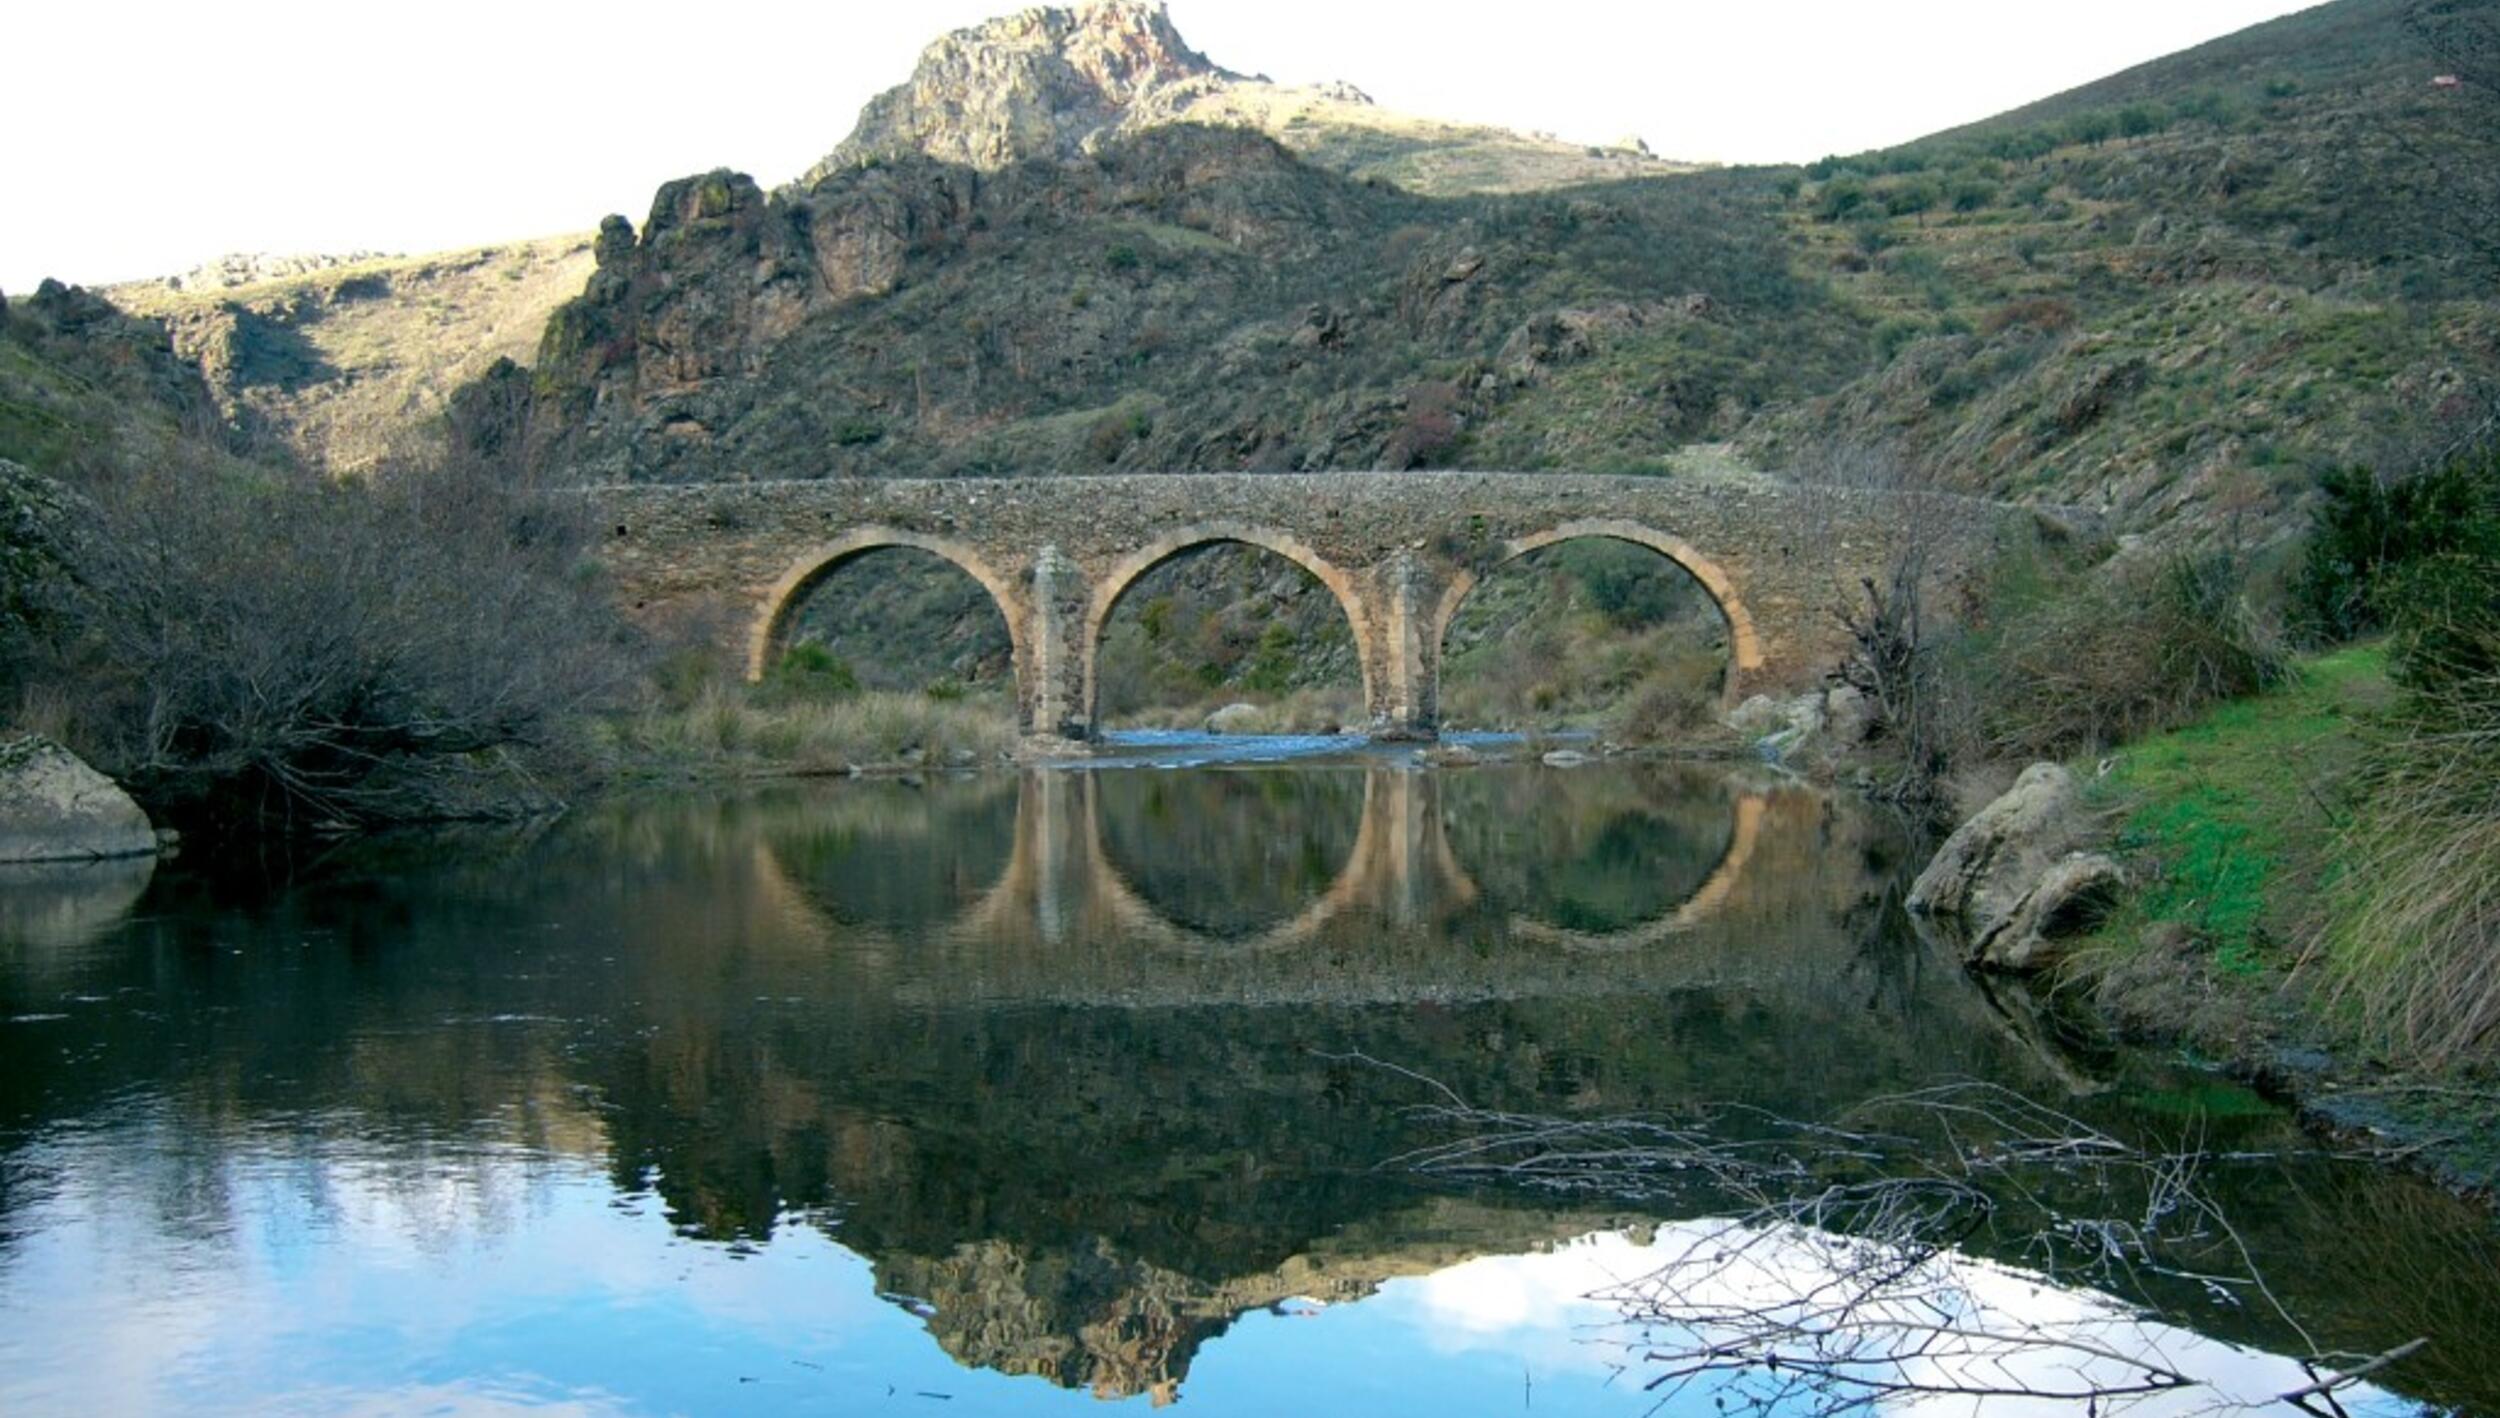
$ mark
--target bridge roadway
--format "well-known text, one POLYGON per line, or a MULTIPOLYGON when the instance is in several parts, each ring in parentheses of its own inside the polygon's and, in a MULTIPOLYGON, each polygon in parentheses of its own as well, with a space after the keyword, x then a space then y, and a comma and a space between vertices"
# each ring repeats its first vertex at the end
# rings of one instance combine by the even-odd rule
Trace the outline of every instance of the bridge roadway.
POLYGON ((796 605, 849 559, 886 547, 917 547, 962 567, 996 599, 1012 640, 1020 728, 1029 735, 1089 738, 1097 730, 1097 660, 1104 625, 1123 594, 1145 572, 1192 547, 1231 541, 1264 548, 1309 570, 1340 602, 1359 650, 1369 730, 1380 737, 1431 737, 1437 730, 1442 641, 1453 615, 1482 577, 1508 560, 1559 541, 1598 536, 1648 547, 1679 563, 1709 592, 1727 623, 1727 697, 1805 685, 1837 661, 1846 643, 1835 609, 1915 537, 1934 577, 1963 577, 2027 514, 2003 505, 1938 495, 1835 487, 1734 473, 1650 477, 1493 473, 1329 473, 1317 474, 1155 474, 1018 479, 888 480, 876 479, 605 486, 590 491, 603 530, 602 559, 629 605, 646 616, 699 615, 728 623, 749 674, 760 677, 782 652, 796 605))

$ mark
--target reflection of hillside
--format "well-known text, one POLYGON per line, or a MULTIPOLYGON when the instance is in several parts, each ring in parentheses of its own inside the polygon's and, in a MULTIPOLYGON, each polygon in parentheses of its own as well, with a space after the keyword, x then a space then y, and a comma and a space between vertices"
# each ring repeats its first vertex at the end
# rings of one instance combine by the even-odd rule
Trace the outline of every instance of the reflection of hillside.
POLYGON ((809 812, 773 835, 773 852, 794 883, 830 924, 912 932, 937 928, 996 881, 1013 851, 1014 815, 1002 810, 1006 789, 996 778, 938 783, 844 801, 840 812, 809 812))
POLYGON ((1682 765, 1635 763, 1593 773, 1505 769, 1452 775, 1440 792, 1440 816, 1455 857, 1482 889, 1489 905, 1576 933, 1613 933, 1670 915, 1711 877, 1729 850, 1734 820, 1730 802, 1738 791, 1725 775, 1682 765))
POLYGON ((1091 793, 1099 846, 1108 863, 1152 908, 1182 929, 1228 939, 1242 938, 1292 917, 1329 887, 1346 863, 1361 825, 1366 774, 1358 769, 1293 772, 1215 771, 1185 774, 1128 771, 1092 774, 1083 786, 1091 793))

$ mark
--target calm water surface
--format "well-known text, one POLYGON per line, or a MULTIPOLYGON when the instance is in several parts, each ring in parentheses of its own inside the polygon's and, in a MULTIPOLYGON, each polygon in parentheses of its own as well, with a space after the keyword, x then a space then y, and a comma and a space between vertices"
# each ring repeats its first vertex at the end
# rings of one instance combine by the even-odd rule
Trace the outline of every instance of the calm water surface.
MULTIPOLYGON (((2434 1343, 2355 1409, 2408 1411, 2417 1397, 2492 1412, 2500 1307, 2490 1222, 2408 1179, 2311 1153, 2279 1109, 2179 1064, 2076 1043, 2028 1001, 1995 997, 1903 927, 1895 905, 1909 847, 1881 816, 1807 790, 1713 771, 1618 764, 1425 772, 1390 754, 1213 765, 1190 743, 1150 743, 1130 765, 915 783, 861 782, 614 803, 542 828, 362 842, 310 861, 119 866, 0 880, 0 1413, 1074 1413, 1181 1402, 1190 1413, 1651 1413, 1661 1401, 1613 1288, 1646 1274, 1709 1217, 1681 1207, 1421 1178, 1392 1159, 1448 1137, 1407 1068, 1487 1107, 1579 1118, 1736 1102, 1803 1119, 1944 1079, 1997 1081, 2133 1140, 2191 1136, 2213 1151, 2287 1155, 2231 1165, 2218 1184, 2240 1233, 2309 1342, 2224 1287, 2161 1279, 2117 1298, 2053 1286, 1982 1245, 1943 1263, 2017 1312, 2123 1315, 2216 1385, 2177 1412, 2300 1385, 2284 1353, 2434 1343)), ((1666 1411, 1716 1413, 1709 1384, 1666 1411)))

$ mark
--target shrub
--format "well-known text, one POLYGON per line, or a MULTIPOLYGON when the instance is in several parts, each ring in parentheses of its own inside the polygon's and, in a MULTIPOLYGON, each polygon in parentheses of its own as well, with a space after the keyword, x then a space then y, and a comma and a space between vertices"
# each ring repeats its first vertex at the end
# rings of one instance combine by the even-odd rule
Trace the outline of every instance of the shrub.
POLYGON ((2331 478, 2298 586, 2304 606, 2328 628, 2346 633, 2383 626, 2392 632, 2391 660, 2404 696, 2372 733, 2358 808, 2340 843, 2345 867, 2331 885, 2319 948, 2332 988, 2374 1043, 2400 1056, 2436 1065, 2490 1061, 2500 1053, 2500 483, 2500 449, 2491 449, 2406 481, 2386 485, 2354 469, 2331 478))
POLYGON ((2500 1049, 2500 679, 2486 675, 2412 700, 2372 747, 2362 807, 2343 835, 2343 866, 2328 895, 2328 923, 2320 948, 2335 993, 2379 1046, 2435 1064, 2490 1060, 2500 1049))
MULTIPOLYGON (((2500 478, 2500 454, 2486 453, 2478 457, 2455 460, 2424 475, 2389 483, 2360 468, 2341 469, 2326 476, 2293 594, 2305 631, 2324 640, 2344 640, 2386 628, 2409 570, 2433 559, 2457 555, 2487 561, 2500 553, 2500 513, 2494 512, 2495 480, 2500 478)), ((2434 580, 2415 578, 2416 595, 2437 594, 2434 580)))
POLYGON ((622 687, 634 660, 604 589, 582 572, 588 531, 575 504, 541 495, 502 465, 458 456, 350 483, 237 465, 194 450, 138 470, 97 472, 84 489, 95 510, 78 541, 64 635, 41 672, 79 712, 79 749, 154 805, 184 813, 363 821, 430 811, 421 779, 493 751, 543 742, 559 724, 622 687))
POLYGON ((859 693, 861 685, 854 667, 826 646, 811 642, 792 645, 772 667, 765 686, 771 697, 784 698, 811 697, 840 698, 859 693))
POLYGON ((2165 117, 2157 110, 2147 105, 2135 104, 2121 109, 2116 118, 2117 131, 2121 136, 2131 138, 2146 136, 2160 131, 2166 124, 2165 117))
POLYGON ((2156 562, 2052 576, 2013 596, 2011 612, 1982 632, 1956 656, 1960 695, 1974 711, 1972 726, 1993 755, 2024 758, 2060 757, 2104 748, 2182 723, 2210 703, 2251 693, 2280 679, 2289 664, 2276 629, 2254 603, 2248 564, 2236 551, 2184 553, 2156 562))
POLYGON ((1934 208, 1941 199, 1942 195, 1936 183, 1922 180, 1890 185, 1882 191, 1881 199, 1886 214, 1897 217, 1922 214, 1934 208))
POLYGON ((1105 464, 1115 463, 1134 444, 1143 440, 1152 432, 1152 417, 1142 409, 1115 408, 1098 417, 1089 428, 1086 437, 1086 450, 1095 461, 1105 464))
POLYGON ((2076 312, 2069 302, 2052 297, 2034 297, 2007 303, 1986 315, 1979 325, 1980 333, 1994 335, 2020 326, 2043 333, 2056 333, 2072 327, 2076 320, 2076 312))
POLYGON ((1717 701, 1705 686, 1680 678, 1662 675, 1645 680, 1627 697, 1609 725, 1612 737, 1626 744, 1668 743, 1691 739, 1718 726, 1717 701))

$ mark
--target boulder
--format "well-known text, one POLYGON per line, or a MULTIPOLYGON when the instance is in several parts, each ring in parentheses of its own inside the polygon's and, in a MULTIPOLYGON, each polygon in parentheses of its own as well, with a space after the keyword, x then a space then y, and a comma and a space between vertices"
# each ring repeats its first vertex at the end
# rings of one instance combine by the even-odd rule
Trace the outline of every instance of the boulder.
POLYGON ((1774 731, 1783 720, 1783 711, 1779 703, 1768 695, 1756 694, 1746 699, 1725 717, 1729 727, 1750 738, 1758 738, 1774 731))
POLYGON ((1906 904, 1913 912, 1960 919, 1976 939, 2005 921, 2074 840, 2078 831, 2077 787, 2070 773, 2058 764, 2042 762, 2027 768, 2012 788, 1954 831, 1913 885, 1906 904))
POLYGON ((1580 751, 1568 749, 1559 749, 1546 752, 1541 756, 1541 763, 1548 767, 1567 768, 1581 766, 1591 761, 1589 755, 1580 751))
POLYGON ((1740 735, 1753 742, 1764 758, 1776 762, 1789 759, 1811 740, 1824 731, 1826 723, 1825 697, 1817 692, 1786 699, 1776 699, 1766 695, 1753 695, 1726 716, 1726 724, 1740 735))
POLYGON ((2052 864, 2002 922, 1970 943, 1972 964, 2018 972, 2047 969, 2064 960, 2074 941, 2090 933, 2118 903, 2127 884, 2123 870, 2115 860, 2100 853, 2072 853, 2052 864))
POLYGON ((1824 698, 1823 714, 1827 732, 1835 745, 1845 748, 1855 747, 1865 742, 1874 726, 1875 706, 1864 692, 1851 685, 1840 685, 1829 689, 1824 698))
POLYGON ((2104 854, 2068 851, 2084 830, 2076 783, 2062 766, 2041 762, 2026 770, 2013 787, 1955 830, 1914 884, 1906 904, 1911 911, 1952 921, 1973 965, 2019 971, 2045 969, 2063 960, 2070 942, 2091 931, 2116 903, 2126 884, 2122 867, 2104 854))
POLYGON ((145 813, 117 785, 58 744, 39 736, 28 735, 0 742, 0 863, 86 860, 151 855, 157 851, 157 837, 145 813))
POLYGON ((1222 707, 1212 713, 1203 721, 1204 732, 1219 735, 1246 735, 1260 733, 1265 726, 1265 714, 1258 706, 1247 702, 1235 702, 1222 707))

